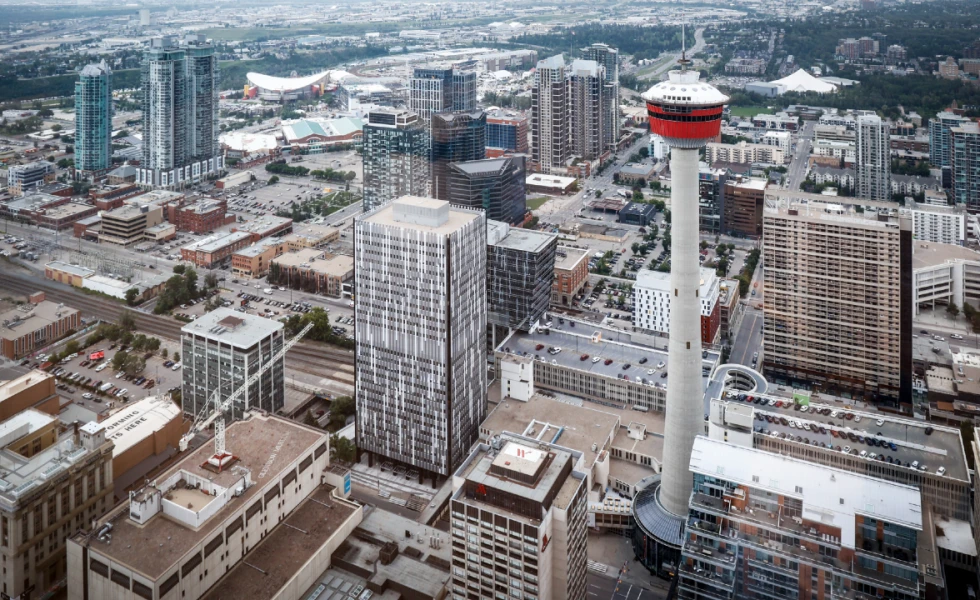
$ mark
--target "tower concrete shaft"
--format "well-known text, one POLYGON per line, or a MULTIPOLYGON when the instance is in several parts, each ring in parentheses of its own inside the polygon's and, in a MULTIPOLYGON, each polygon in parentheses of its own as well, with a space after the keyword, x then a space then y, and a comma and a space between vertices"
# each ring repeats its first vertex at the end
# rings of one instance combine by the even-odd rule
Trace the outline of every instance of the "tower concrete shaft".
POLYGON ((686 514, 693 483, 689 467, 693 440, 703 427, 703 406, 700 289, 698 175, 699 152, 697 148, 675 148, 671 150, 670 168, 672 181, 671 198, 671 308, 669 324, 669 364, 670 378, 667 386, 665 431, 670 438, 664 449, 660 500, 667 510, 676 515, 686 514))

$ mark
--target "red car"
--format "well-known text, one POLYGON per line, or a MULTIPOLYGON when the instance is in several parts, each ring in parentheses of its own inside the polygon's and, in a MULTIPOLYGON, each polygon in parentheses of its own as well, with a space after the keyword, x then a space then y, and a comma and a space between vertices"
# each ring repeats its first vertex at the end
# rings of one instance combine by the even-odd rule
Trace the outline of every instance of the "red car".
POLYGON ((590 355, 586 354, 582 354, 580 357, 580 361, 584 361, 588 359, 590 355))

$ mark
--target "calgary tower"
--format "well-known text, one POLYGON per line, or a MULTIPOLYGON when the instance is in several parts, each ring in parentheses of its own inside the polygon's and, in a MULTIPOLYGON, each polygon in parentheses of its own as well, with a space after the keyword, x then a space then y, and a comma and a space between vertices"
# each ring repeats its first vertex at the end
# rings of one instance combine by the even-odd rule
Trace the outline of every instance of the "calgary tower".
POLYGON ((661 137, 670 149, 671 195, 671 300, 668 349, 670 376, 667 386, 664 454, 658 503, 675 517, 686 517, 693 482, 689 467, 694 439, 703 428, 703 406, 700 281, 699 244, 699 149, 718 136, 724 104, 730 99, 714 87, 699 81, 699 72, 687 70, 689 62, 682 53, 681 68, 670 72, 668 80, 660 82, 643 94, 648 110, 651 132, 661 137))

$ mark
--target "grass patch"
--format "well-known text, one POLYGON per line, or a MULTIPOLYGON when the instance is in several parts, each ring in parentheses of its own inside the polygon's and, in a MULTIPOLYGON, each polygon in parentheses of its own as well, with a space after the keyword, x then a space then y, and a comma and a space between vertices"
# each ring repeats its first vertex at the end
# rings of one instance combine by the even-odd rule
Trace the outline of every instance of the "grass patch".
POLYGON ((771 108, 763 106, 732 106, 730 109, 732 117, 746 117, 750 118, 760 114, 774 114, 775 111, 771 108))
POLYGON ((550 197, 537 197, 533 198, 526 199, 526 205, 529 210, 535 210, 539 209, 542 205, 551 199, 550 197))

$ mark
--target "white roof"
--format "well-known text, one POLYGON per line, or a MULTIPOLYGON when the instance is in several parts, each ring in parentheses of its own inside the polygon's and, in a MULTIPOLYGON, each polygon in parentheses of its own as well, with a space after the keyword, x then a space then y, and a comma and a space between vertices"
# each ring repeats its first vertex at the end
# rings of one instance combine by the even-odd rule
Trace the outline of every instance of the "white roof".
POLYGON ((661 82, 648 89, 642 96, 645 101, 675 105, 715 106, 727 103, 730 98, 709 84, 699 81, 700 73, 696 71, 689 71, 671 70, 669 74, 669 79, 661 82))
POLYGON ((275 149, 278 145, 275 135, 257 133, 239 132, 232 132, 219 135, 219 142, 234 150, 250 152, 257 152, 275 149))
POLYGON ((806 92, 829 93, 837 91, 837 86, 816 78, 803 69, 800 69, 785 78, 774 81, 770 83, 784 86, 784 91, 791 92, 806 92))
POLYGON ((105 430, 106 440, 112 440, 115 444, 113 455, 118 456, 142 440, 150 436, 161 429, 176 418, 180 418, 181 409, 167 397, 155 396, 150 396, 138 401, 126 405, 115 412, 102 422, 98 423, 99 427, 105 430))
POLYGON ((937 544, 941 548, 969 556, 977 556, 977 550, 975 541, 973 537, 970 523, 966 521, 937 517, 935 524, 937 532, 937 544))
POLYGON ((270 91, 289 92, 309 87, 321 81, 329 75, 331 71, 324 71, 316 74, 303 77, 287 78, 278 77, 252 72, 246 74, 248 81, 258 87, 270 91))
POLYGON ((691 472, 719 478, 749 487, 802 500, 804 519, 826 524, 841 530, 841 542, 844 547, 854 548, 856 526, 855 515, 859 514, 922 531, 921 493, 916 488, 801 460, 698 436, 695 440, 690 465, 691 472))

